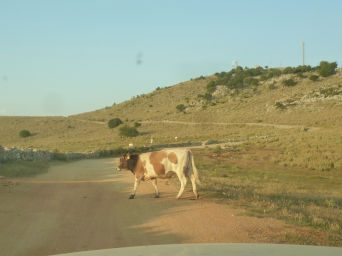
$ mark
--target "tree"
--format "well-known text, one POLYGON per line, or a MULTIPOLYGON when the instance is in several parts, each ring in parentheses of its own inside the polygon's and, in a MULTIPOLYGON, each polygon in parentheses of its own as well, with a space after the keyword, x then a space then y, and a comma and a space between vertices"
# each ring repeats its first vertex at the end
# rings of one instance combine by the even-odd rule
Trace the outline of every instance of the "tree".
POLYGON ((30 131, 26 130, 22 130, 19 132, 19 136, 24 138, 27 137, 31 136, 31 135, 30 131))
POLYGON ((176 109, 180 112, 184 112, 186 108, 184 105, 185 104, 180 104, 176 106, 176 109))
POLYGON ((209 93, 213 93, 216 89, 216 85, 215 81, 210 81, 207 85, 207 92, 209 93))
POLYGON ((295 86, 297 83, 292 79, 286 79, 288 80, 283 80, 282 83, 284 86, 295 86))
POLYGON ((130 127, 126 125, 124 126, 119 129, 119 133, 121 136, 130 137, 135 137, 139 135, 139 134, 138 130, 134 127, 130 127))
POLYGON ((314 75, 312 75, 308 78, 313 81, 317 81, 319 77, 320 76, 314 75))
POLYGON ((118 126, 123 123, 120 118, 115 118, 108 121, 108 127, 110 128, 114 128, 118 126))
POLYGON ((319 68, 319 73, 322 77, 326 77, 332 75, 336 73, 337 63, 335 62, 330 63, 326 61, 321 61, 318 70, 319 68))

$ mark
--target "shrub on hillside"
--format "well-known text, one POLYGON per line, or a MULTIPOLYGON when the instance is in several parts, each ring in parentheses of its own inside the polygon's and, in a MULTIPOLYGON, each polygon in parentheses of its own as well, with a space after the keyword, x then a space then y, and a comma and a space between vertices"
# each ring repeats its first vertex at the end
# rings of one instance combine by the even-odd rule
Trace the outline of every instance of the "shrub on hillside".
POLYGON ((110 128, 114 128, 118 126, 123 123, 120 118, 115 118, 108 121, 108 127, 110 128))
POLYGON ((268 73, 271 79, 271 77, 277 77, 281 75, 282 73, 283 72, 279 69, 273 68, 269 70, 268 73))
POLYGON ((314 75, 312 75, 308 78, 313 81, 317 81, 319 77, 320 76, 314 75))
POLYGON ((276 89, 275 82, 274 82, 270 84, 269 84, 268 88, 271 90, 276 89))
POLYGON ((24 138, 27 137, 31 136, 31 135, 30 131, 26 130, 22 130, 19 132, 19 136, 24 138))
POLYGON ((289 74, 294 73, 294 68, 292 67, 287 67, 281 72, 284 74, 289 74))
POLYGON ((243 81, 245 85, 252 86, 257 86, 258 84, 258 79, 256 79, 252 77, 245 77, 243 81))
POLYGON ((298 73, 296 74, 298 78, 303 78, 301 79, 306 78, 305 74, 304 76, 303 73, 298 73))
POLYGON ((335 62, 330 63, 326 61, 321 61, 318 70, 319 68, 319 73, 322 77, 326 77, 332 75, 336 73, 337 63, 335 62))
POLYGON ((286 67, 283 71, 282 73, 285 74, 293 74, 297 73, 296 74, 300 73, 309 72, 313 71, 315 68, 313 68, 309 65, 300 65, 302 66, 292 67, 286 67))
POLYGON ((207 92, 212 93, 216 90, 216 85, 215 81, 212 81, 208 83, 207 86, 207 92))
POLYGON ((124 126, 119 129, 119 133, 121 136, 128 137, 135 137, 139 135, 139 134, 138 130, 134 127, 131 127, 126 125, 124 126))
POLYGON ((279 109, 283 110, 287 108, 286 107, 282 102, 276 102, 275 105, 276 108, 279 109))
POLYGON ((176 109, 180 112, 181 112, 185 111, 186 107, 185 108, 184 104, 180 104, 176 106, 176 109))
POLYGON ((296 85, 296 82, 292 79, 285 79, 287 80, 283 80, 282 83, 284 86, 289 86, 287 87, 294 86, 296 85))
POLYGON ((135 122, 134 125, 135 128, 137 128, 141 126, 141 123, 137 122, 135 122))

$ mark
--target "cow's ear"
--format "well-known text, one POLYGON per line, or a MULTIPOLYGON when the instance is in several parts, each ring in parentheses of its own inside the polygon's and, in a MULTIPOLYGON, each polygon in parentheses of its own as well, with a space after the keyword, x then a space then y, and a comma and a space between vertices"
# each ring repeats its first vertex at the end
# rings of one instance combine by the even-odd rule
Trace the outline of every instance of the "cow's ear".
POLYGON ((126 160, 129 160, 130 159, 130 155, 128 153, 126 156, 126 160))

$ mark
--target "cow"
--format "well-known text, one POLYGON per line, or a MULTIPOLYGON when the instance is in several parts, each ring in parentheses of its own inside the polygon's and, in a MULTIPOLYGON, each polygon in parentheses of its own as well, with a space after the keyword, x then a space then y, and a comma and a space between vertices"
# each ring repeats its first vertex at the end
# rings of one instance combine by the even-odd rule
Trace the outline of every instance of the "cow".
POLYGON ((194 161, 192 153, 189 149, 172 149, 139 154, 125 154, 120 157, 120 162, 117 168, 118 171, 125 170, 130 170, 135 177, 135 181, 133 190, 128 199, 134 199, 138 187, 141 181, 145 181, 150 180, 155 190, 155 197, 159 198, 159 193, 157 185, 157 178, 169 178, 175 174, 177 175, 181 185, 177 197, 178 200, 182 195, 188 179, 190 178, 194 194, 197 200, 199 197, 196 186, 196 183, 200 184, 196 167, 194 161))

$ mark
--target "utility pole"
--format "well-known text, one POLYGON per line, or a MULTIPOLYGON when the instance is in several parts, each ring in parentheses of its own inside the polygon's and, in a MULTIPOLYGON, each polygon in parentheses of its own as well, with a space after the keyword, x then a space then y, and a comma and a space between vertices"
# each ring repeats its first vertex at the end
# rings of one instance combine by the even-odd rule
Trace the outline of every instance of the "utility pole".
POLYGON ((303 39, 302 41, 302 61, 303 63, 302 64, 304 67, 305 63, 305 50, 304 52, 305 48, 304 47, 305 43, 303 39))

